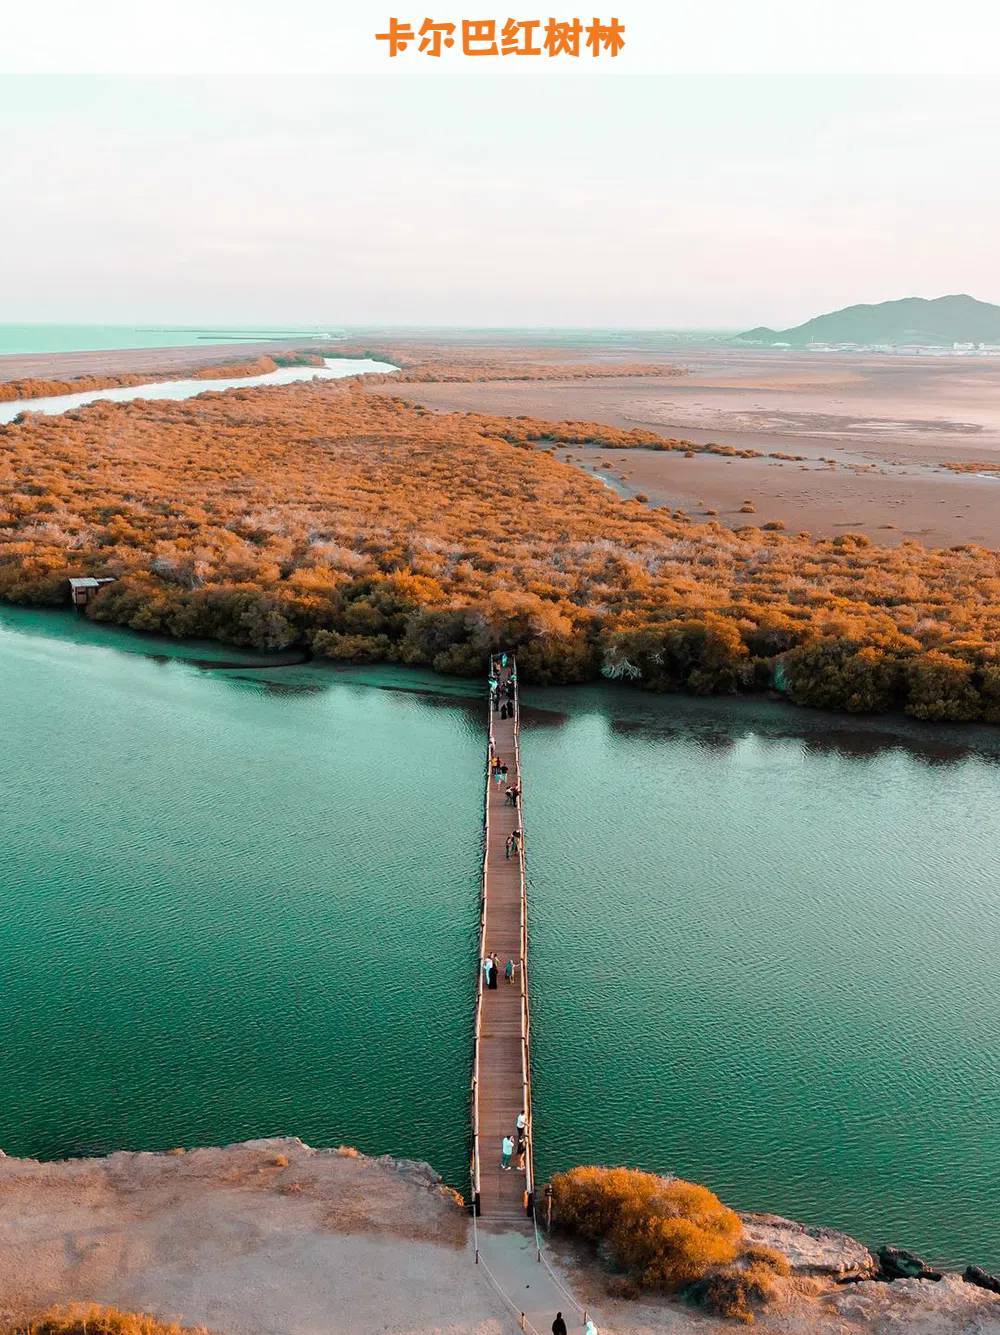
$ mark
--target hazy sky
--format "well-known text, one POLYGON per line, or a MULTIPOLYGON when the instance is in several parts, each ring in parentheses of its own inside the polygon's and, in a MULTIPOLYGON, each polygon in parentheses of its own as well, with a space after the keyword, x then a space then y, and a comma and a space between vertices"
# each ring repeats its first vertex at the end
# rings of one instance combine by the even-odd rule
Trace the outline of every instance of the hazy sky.
POLYGON ((520 79, 442 74, 436 78, 334 75, 293 79, 3 77, 0 81, 3 204, 0 221, 0 321, 641 325, 662 327, 784 325, 851 302, 965 291, 1000 302, 1000 93, 996 79, 666 75, 520 79))

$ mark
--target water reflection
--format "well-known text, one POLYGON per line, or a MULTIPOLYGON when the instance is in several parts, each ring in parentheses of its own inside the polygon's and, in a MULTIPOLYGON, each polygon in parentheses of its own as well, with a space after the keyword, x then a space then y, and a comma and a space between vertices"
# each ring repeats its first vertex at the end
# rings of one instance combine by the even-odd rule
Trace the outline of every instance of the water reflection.
MULTIPOLYGON (((994 764, 1000 763, 1000 731, 978 726, 924 724, 901 717, 863 719, 804 710, 790 704, 755 700, 712 699, 696 700, 681 696, 651 696, 625 701, 614 688, 578 687, 577 707, 565 711, 533 705, 523 710, 523 721, 528 728, 554 728, 587 714, 602 719, 610 736, 626 742, 692 745, 709 756, 726 757, 740 742, 753 741, 764 746, 797 745, 805 755, 829 755, 849 761, 867 762, 897 752, 929 767, 947 767, 973 759, 994 764)), ((559 702, 573 699, 568 692, 559 692, 559 702)))

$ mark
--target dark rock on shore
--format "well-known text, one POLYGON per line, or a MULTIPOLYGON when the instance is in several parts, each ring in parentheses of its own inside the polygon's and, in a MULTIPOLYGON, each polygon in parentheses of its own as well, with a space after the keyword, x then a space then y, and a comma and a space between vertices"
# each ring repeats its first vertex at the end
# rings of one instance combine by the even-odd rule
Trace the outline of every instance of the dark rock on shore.
POLYGON ((902 1279, 919 1279, 939 1282, 942 1278, 942 1272, 934 1270, 920 1257, 907 1250, 884 1246, 878 1250, 878 1260, 883 1276, 889 1280, 902 1279))
POLYGON ((966 1267, 962 1278, 967 1282, 995 1293, 1000 1294, 1000 1278, 990 1274, 979 1267, 970 1265, 966 1267))

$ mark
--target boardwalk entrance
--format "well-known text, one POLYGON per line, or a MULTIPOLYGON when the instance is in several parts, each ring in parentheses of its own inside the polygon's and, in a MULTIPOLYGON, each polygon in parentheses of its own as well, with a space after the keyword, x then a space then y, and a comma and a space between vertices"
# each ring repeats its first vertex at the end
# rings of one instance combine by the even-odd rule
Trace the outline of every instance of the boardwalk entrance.
POLYGON ((514 657, 506 654, 491 659, 489 696, 481 924, 472 1097, 473 1140, 472 1185, 474 1207, 485 1223, 533 1230, 533 1166, 525 872, 522 797, 514 805, 507 799, 507 788, 521 790, 518 683, 514 657), (499 964, 495 988, 488 986, 484 960, 495 956, 499 964), (510 1137, 515 1148, 508 1171, 500 1165, 504 1137, 510 1137), (522 1112, 526 1118, 522 1156, 518 1154, 517 1120, 522 1112), (492 762, 497 757, 507 768, 506 778, 498 782, 492 762), (509 960, 514 962, 513 981, 507 982, 506 969, 509 960), (522 835, 511 850, 508 840, 517 831, 522 835))

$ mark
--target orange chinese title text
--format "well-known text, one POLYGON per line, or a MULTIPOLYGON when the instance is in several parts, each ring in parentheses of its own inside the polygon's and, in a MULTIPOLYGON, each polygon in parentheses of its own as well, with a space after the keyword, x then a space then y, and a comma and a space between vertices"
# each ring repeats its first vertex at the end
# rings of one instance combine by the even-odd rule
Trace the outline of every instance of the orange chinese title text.
POLYGON ((438 22, 426 17, 420 24, 389 18, 386 31, 375 33, 376 40, 385 43, 387 55, 396 57, 412 48, 418 54, 438 58, 449 51, 471 57, 578 57, 583 55, 616 57, 624 46, 625 26, 617 19, 583 21, 578 18, 566 20, 547 19, 519 20, 474 19, 454 22, 438 22))

